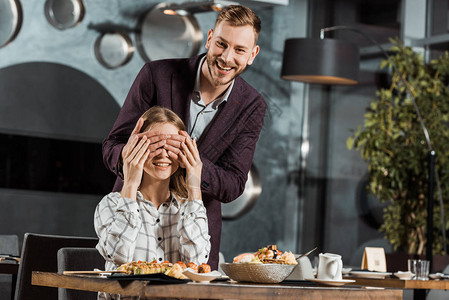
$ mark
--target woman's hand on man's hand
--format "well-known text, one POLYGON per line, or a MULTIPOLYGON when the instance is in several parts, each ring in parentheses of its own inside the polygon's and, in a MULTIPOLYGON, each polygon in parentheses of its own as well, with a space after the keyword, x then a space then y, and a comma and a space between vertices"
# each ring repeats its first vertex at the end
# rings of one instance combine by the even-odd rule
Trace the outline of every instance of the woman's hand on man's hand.
POLYGON ((197 145, 195 140, 193 140, 187 135, 185 138, 185 142, 182 142, 180 146, 180 150, 178 154, 179 159, 182 163, 186 170, 186 182, 190 200, 194 199, 196 200, 201 199, 201 187, 200 189, 202 167, 203 165, 199 153, 197 145))

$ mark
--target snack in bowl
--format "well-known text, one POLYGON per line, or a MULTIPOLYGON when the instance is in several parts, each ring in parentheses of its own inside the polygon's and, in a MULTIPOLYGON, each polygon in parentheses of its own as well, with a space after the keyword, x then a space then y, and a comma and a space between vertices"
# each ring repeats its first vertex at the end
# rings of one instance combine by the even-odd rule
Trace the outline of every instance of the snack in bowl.
POLYGON ((234 256, 233 263, 262 263, 259 259, 254 253, 243 253, 239 255, 235 257, 234 256))
POLYGON ((290 275, 296 266, 297 262, 295 256, 290 251, 284 252, 277 249, 276 245, 270 245, 260 249, 254 253, 243 253, 233 258, 233 263, 223 263, 219 265, 225 273, 233 280, 238 281, 244 281, 262 283, 278 283, 282 281, 290 275))
POLYGON ((269 245, 260 249, 254 253, 243 253, 233 258, 233 263, 269 263, 284 264, 295 265, 298 263, 294 255, 291 251, 281 252, 283 251, 278 250, 276 245, 269 245))
MULTIPOLYGON (((122 265, 117 268, 118 271, 126 271, 127 274, 134 275, 154 274, 161 273, 165 274, 165 275, 180 279, 188 279, 183 273, 187 268, 191 268, 194 272, 198 273, 198 266, 192 262, 189 262, 187 265, 183 262, 178 262, 174 264, 167 261, 159 263, 155 260, 151 262, 142 261, 134 262, 130 262, 122 265)), ((201 264, 201 273, 207 273, 211 270, 210 266, 206 264, 201 264)))

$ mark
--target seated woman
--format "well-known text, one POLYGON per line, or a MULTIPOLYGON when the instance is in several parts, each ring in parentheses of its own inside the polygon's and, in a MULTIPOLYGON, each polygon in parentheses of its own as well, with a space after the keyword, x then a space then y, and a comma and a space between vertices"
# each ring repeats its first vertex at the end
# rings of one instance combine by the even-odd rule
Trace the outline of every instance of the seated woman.
MULTIPOLYGON (((153 152, 149 150, 150 138, 140 135, 132 141, 131 147, 124 149, 123 173, 124 183, 120 193, 114 192, 105 196, 97 206, 95 213, 94 225, 99 241, 97 248, 106 261, 105 270, 112 270, 125 263, 132 261, 151 261, 155 259, 159 262, 168 261, 174 263, 178 261, 192 262, 196 264, 207 263, 210 249, 210 239, 205 208, 202 201, 200 188, 202 164, 195 141, 187 137, 186 142, 181 144, 181 152, 178 156, 178 160, 171 158, 163 146, 153 152)), ((186 130, 182 120, 171 110, 156 106, 145 112, 141 117, 144 121, 141 132, 156 131, 163 135, 177 135, 180 130, 186 130)))

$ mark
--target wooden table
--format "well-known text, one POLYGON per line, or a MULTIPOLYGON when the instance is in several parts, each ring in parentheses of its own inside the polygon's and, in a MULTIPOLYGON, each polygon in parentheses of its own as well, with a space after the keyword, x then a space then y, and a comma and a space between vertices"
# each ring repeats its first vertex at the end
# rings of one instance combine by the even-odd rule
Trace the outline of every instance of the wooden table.
POLYGON ((391 278, 379 279, 371 278, 349 277, 345 277, 345 279, 351 279, 357 281, 351 284, 356 285, 378 287, 398 288, 402 289, 432 289, 449 290, 449 280, 402 280, 395 278, 391 278))
POLYGON ((121 281, 114 279, 107 279, 96 276, 82 275, 65 275, 54 273, 33 271, 32 276, 32 284, 37 285, 51 287, 57 287, 90 291, 100 291, 131 296, 138 296, 150 298, 162 298, 166 297, 173 298, 186 298, 197 299, 201 298, 214 299, 301 299, 313 300, 318 299, 402 299, 402 290, 398 289, 367 289, 359 287, 330 287, 320 286, 312 283, 308 284, 260 284, 238 283, 223 282, 201 283, 173 284, 154 285, 150 284, 146 281, 121 281))
POLYGON ((6 263, 2 262, 1 264, 0 262, 0 274, 8 274, 17 275, 18 273, 19 264, 15 263, 6 263))
POLYGON ((406 289, 414 289, 414 300, 426 299, 426 290, 434 289, 443 290, 449 290, 449 280, 431 280, 433 279, 425 280, 401 280, 397 278, 387 278, 383 279, 369 278, 364 278, 347 276, 345 279, 352 279, 356 282, 351 284, 355 285, 377 287, 395 288, 406 289))
POLYGON ((12 275, 11 284, 11 299, 14 299, 14 296, 16 284, 19 265, 18 263, 14 263, 2 262, 0 264, 0 274, 8 274, 12 275))

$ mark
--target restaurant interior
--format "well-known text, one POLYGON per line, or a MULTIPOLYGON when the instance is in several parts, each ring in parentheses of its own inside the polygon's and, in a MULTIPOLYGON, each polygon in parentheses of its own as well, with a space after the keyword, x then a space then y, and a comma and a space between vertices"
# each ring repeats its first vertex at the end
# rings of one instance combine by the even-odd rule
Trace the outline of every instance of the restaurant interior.
MULTIPOLYGON (((369 192, 370 176, 369 162, 354 148, 348 150, 348 139, 364 124, 367 110, 379 90, 391 87, 391 70, 379 67, 396 38, 420 54, 427 63, 443 55, 449 43, 449 2, 444 0, 292 0, 192 1, 62 0, 1 0, 0 31, 0 235, 17 235, 17 247, 10 248, 0 241, 0 254, 11 249, 20 255, 26 233, 96 238, 93 221, 95 207, 104 195, 111 191, 115 177, 102 163, 101 144, 111 128, 135 77, 145 63, 157 59, 192 56, 205 52, 206 33, 213 27, 219 6, 240 3, 253 9, 263 22, 258 42, 261 50, 254 63, 241 76, 265 97, 267 110, 245 191, 238 199, 229 204, 222 204, 223 222, 220 250, 226 262, 231 262, 236 255, 270 245, 299 254, 318 247, 309 257, 313 265, 317 263, 319 253, 335 253, 341 255, 344 266, 360 267, 365 247, 382 247, 387 255, 387 265, 393 260, 388 254, 426 254, 394 247, 380 230, 388 204, 369 192), (284 51, 286 39, 320 38, 320 29, 340 25, 349 26, 356 30, 337 30, 326 33, 326 37, 355 44, 360 50, 357 84, 350 85, 309 83, 280 77, 283 67, 291 62, 284 51), (176 23, 167 20, 160 7, 178 10, 176 23)), ((0 275, 0 295, 14 299, 10 275, 0 275)), ((431 290, 426 299, 447 299, 448 293, 431 290)), ((435 199, 445 187, 444 174, 434 186, 435 199)), ((439 202, 435 201, 435 229, 441 224, 439 202)), ((445 228, 442 243, 440 231, 434 230, 434 239, 445 247, 445 228)), ((409 290, 404 299, 417 298, 409 290)), ((425 143, 425 133, 416 138, 425 143)), ((441 175, 447 171, 437 163, 441 175)), ((443 272, 449 260, 441 268, 434 271, 443 272)), ((447 195, 441 197, 448 207, 447 195)))

